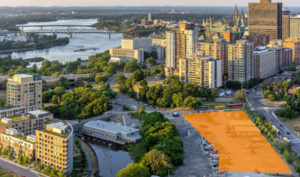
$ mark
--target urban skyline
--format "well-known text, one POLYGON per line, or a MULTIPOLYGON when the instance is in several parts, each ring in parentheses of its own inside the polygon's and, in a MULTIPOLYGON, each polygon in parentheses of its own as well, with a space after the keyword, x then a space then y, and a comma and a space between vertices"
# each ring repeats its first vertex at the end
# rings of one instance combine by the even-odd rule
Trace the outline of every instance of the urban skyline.
MULTIPOLYGON (((26 1, 20 0, 13 0, 9 1, 0 1, 0 6, 10 6, 14 7, 21 6, 73 6, 82 6, 86 7, 93 6, 103 6, 107 7, 114 6, 171 6, 226 6, 233 6, 236 4, 240 6, 247 6, 249 2, 258 2, 258 0, 234 0, 229 2, 226 0, 204 1, 191 0, 187 1, 181 0, 175 0, 177 1, 170 0, 158 1, 160 0, 145 1, 142 3, 138 0, 130 0, 126 1, 118 0, 102 0, 101 2, 94 0, 84 0, 86 1, 78 0, 62 0, 58 1, 58 0, 53 1, 49 0, 40 1, 36 0, 30 0, 26 1)), ((296 6, 300 6, 300 2, 297 0, 289 0, 288 2, 281 0, 273 0, 273 2, 280 2, 284 3, 285 7, 291 6, 295 7, 296 6)))

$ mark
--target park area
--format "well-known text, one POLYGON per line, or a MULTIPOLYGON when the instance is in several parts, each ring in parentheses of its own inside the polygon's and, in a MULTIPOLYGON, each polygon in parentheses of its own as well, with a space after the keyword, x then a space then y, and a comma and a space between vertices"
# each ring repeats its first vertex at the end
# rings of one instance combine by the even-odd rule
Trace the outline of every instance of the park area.
POLYGON ((219 152, 219 171, 236 172, 253 172, 268 173, 291 174, 292 172, 255 125, 250 119, 244 111, 227 111, 223 112, 212 112, 189 114, 183 114, 183 116, 207 141, 219 152))

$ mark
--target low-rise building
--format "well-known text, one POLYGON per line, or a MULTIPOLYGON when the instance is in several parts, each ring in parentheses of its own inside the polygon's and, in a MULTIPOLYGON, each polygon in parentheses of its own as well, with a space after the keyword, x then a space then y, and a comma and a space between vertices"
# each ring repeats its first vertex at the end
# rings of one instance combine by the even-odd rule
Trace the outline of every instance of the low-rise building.
POLYGON ((53 118, 53 115, 47 111, 39 110, 34 110, 36 111, 31 111, 23 114, 19 116, 7 118, 2 118, 1 120, 1 124, 7 128, 13 128, 17 130, 25 135, 30 135, 35 133, 35 130, 40 130, 45 128, 47 123, 53 118))
POLYGON ((137 63, 143 63, 144 61, 144 50, 142 49, 132 49, 116 48, 112 48, 110 49, 109 50, 110 56, 113 58, 120 58, 122 60, 129 61, 127 60, 135 59, 139 62, 137 63))
POLYGON ((12 128, 8 128, 5 132, 0 134, 0 143, 1 149, 7 149, 7 150, 12 152, 12 155, 16 158, 21 154, 28 157, 30 161, 33 161, 35 157, 35 135, 23 136, 23 134, 12 128))
POLYGON ((121 144, 130 143, 134 143, 140 140, 142 138, 139 134, 139 130, 137 129, 125 126, 115 123, 111 122, 107 122, 99 120, 95 121, 89 121, 88 123, 84 124, 83 133, 84 135, 92 137, 97 138, 116 143, 121 144))
POLYGON ((64 170, 65 174, 70 174, 73 169, 73 157, 74 135, 72 125, 61 122, 55 122, 57 123, 48 124, 44 130, 36 130, 36 159, 38 163, 42 163, 44 166, 48 166, 54 167, 58 170, 64 170))

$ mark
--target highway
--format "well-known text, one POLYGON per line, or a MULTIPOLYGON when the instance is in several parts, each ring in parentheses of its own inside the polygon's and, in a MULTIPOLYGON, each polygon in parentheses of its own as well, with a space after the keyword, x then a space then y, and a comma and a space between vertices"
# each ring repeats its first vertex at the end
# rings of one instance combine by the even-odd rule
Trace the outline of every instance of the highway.
POLYGON ((284 137, 285 137, 289 139, 292 145, 291 147, 293 151, 297 153, 298 157, 300 154, 300 138, 279 118, 275 115, 275 111, 279 109, 279 106, 265 105, 262 101, 263 97, 262 96, 262 91, 259 87, 255 87, 248 92, 246 96, 251 109, 253 109, 259 113, 263 114, 269 122, 270 121, 281 133, 283 138, 284 137))

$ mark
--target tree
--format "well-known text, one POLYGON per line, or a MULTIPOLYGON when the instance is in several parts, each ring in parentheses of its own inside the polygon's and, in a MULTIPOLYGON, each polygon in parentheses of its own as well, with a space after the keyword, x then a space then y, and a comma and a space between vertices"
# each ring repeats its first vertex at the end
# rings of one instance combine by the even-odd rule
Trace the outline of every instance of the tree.
POLYGON ((183 97, 181 92, 179 93, 174 93, 172 97, 173 101, 173 103, 177 106, 182 106, 183 102, 183 97))
POLYGON ((6 148, 3 148, 2 153, 2 155, 7 155, 8 153, 6 148))
POLYGON ((36 161, 33 161, 32 166, 35 167, 36 167, 36 161))
POLYGON ((126 72, 133 72, 139 69, 140 69, 140 68, 139 64, 138 64, 136 59, 132 59, 131 61, 126 63, 124 69, 126 72))
POLYGON ((117 177, 150 177, 151 175, 148 168, 142 165, 143 164, 134 163, 130 163, 127 167, 122 169, 118 172, 117 177))
POLYGON ((195 98, 191 96, 188 96, 188 97, 184 99, 183 105, 187 107, 195 109, 201 106, 202 104, 202 102, 200 98, 195 98))
POLYGON ((29 164, 29 158, 26 156, 24 156, 23 159, 23 164, 29 164))
POLYGON ((23 155, 21 153, 18 157, 18 161, 21 165, 23 162, 23 155))
POLYGON ((238 90, 235 95, 235 99, 240 101, 243 102, 245 101, 245 95, 244 91, 246 90, 242 89, 240 90, 238 90))
POLYGON ((64 177, 65 175, 65 173, 63 169, 61 169, 59 173, 59 177, 64 177))
POLYGON ((13 155, 11 150, 10 152, 9 150, 8 154, 8 158, 11 159, 14 157, 11 155, 13 155))
POLYGON ((50 173, 50 177, 56 177, 57 175, 57 171, 55 167, 51 169, 50 173))
POLYGON ((45 168, 44 167, 41 162, 40 164, 39 162, 38 167, 38 171, 41 172, 43 172, 41 171, 45 168))
POLYGON ((169 172, 172 168, 172 165, 169 157, 160 151, 154 149, 145 154, 141 162, 144 166, 148 167, 149 171, 150 169, 151 174, 154 174, 160 176, 164 176, 168 174, 168 170, 169 172))
POLYGON ((53 95, 51 100, 53 104, 59 104, 59 97, 57 95, 53 95))
POLYGON ((268 98, 269 94, 273 93, 269 90, 265 90, 263 94, 264 96, 264 98, 268 98))
POLYGON ((44 170, 43 172, 48 175, 49 175, 51 170, 51 166, 48 165, 44 170))
POLYGON ((164 108, 168 106, 168 103, 166 98, 158 98, 157 100, 157 104, 159 107, 163 107, 164 108))
POLYGON ((268 100, 271 101, 275 101, 276 100, 274 94, 269 94, 268 96, 268 100))
POLYGON ((56 86, 54 90, 54 94, 59 95, 57 96, 61 96, 66 93, 66 92, 65 88, 60 86, 56 86))
POLYGON ((146 63, 152 66, 156 65, 156 59, 152 57, 146 59, 146 63))

